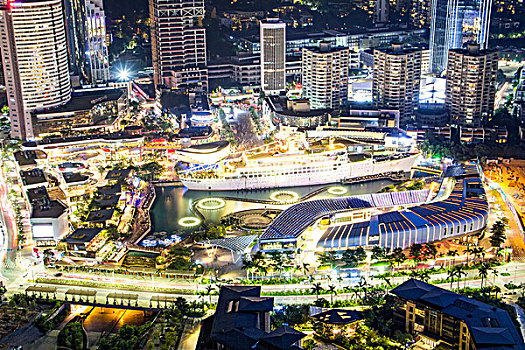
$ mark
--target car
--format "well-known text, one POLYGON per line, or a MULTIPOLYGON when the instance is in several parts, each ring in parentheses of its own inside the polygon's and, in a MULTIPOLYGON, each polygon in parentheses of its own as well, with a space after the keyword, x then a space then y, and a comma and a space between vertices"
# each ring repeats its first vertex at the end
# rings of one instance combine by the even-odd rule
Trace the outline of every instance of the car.
POLYGON ((61 272, 57 272, 59 273, 55 273, 54 276, 55 277, 60 277, 64 274, 61 272))

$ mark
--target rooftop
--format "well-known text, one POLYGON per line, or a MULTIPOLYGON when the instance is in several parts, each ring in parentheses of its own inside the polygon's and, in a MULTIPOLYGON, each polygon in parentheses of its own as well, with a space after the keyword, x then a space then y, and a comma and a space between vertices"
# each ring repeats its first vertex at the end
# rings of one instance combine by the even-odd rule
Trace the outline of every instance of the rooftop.
POLYGON ((86 175, 76 172, 63 172, 62 175, 64 179, 64 181, 68 184, 80 183, 81 182, 87 181, 90 177, 86 175))
POLYGON ((98 187, 98 193, 101 195, 110 195, 119 194, 122 192, 121 188, 121 184, 117 183, 113 185, 108 185, 100 187, 98 187))
POLYGON ((44 218, 58 218, 66 212, 67 212, 67 207, 58 200, 52 200, 54 201, 49 201, 43 204, 34 205, 32 211, 31 218, 41 219, 44 218))
POLYGON ((73 244, 76 243, 76 244, 81 243, 88 243, 92 241, 102 230, 101 228, 80 228, 78 229, 77 229, 71 234, 64 239, 64 242, 73 244))
POLYGON ((47 190, 44 186, 40 186, 42 187, 32 188, 26 191, 29 201, 31 204, 44 201, 49 200, 49 196, 47 190))
POLYGON ((13 154, 17 163, 21 166, 35 166, 37 165, 36 160, 38 157, 36 151, 18 151, 13 154))
POLYGON ((105 208, 111 208, 115 207, 118 203, 120 198, 120 195, 116 194, 109 194, 105 195, 99 195, 94 199, 95 201, 100 207, 105 208))
POLYGON ((125 91, 121 89, 112 89, 111 90, 77 91, 73 92, 71 99, 67 103, 56 108, 44 111, 39 111, 36 113, 40 115, 45 114, 51 114, 72 112, 90 110, 98 104, 105 102, 118 100, 123 95, 125 95, 125 91))
POLYGON ((86 135, 67 137, 51 137, 36 141, 29 141, 22 143, 22 147, 29 148, 34 148, 40 146, 52 145, 59 144, 67 144, 87 142, 91 141, 94 142, 118 140, 135 139, 140 139, 144 137, 141 135, 132 135, 128 133, 111 133, 109 134, 96 134, 86 135))
POLYGON ((128 177, 131 171, 131 169, 130 168, 127 168, 123 169, 113 169, 107 172, 105 179, 108 180, 117 180, 124 179, 128 177))
POLYGON ((261 349, 293 350, 298 349, 294 344, 305 336, 304 334, 286 326, 282 326, 271 332, 266 332, 260 317, 261 314, 266 314, 273 310, 273 297, 260 297, 261 290, 261 286, 225 286, 221 288, 211 332, 211 339, 234 350, 261 349))
POLYGON ((21 171, 21 178, 24 185, 27 186, 39 184, 43 184, 47 182, 47 180, 43 171, 39 168, 35 168, 30 170, 25 171, 21 171))
POLYGON ((111 220, 115 211, 114 209, 103 209, 101 210, 94 210, 90 211, 86 220, 86 222, 99 223, 104 223, 109 220, 111 220))

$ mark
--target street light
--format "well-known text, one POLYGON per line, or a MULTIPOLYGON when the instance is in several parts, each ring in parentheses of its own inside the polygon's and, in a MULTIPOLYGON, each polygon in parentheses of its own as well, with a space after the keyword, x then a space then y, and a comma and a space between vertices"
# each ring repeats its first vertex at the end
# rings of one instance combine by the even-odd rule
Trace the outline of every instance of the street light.
POLYGON ((128 81, 130 77, 130 73, 127 68, 123 68, 118 71, 118 76, 119 80, 126 81, 128 81))

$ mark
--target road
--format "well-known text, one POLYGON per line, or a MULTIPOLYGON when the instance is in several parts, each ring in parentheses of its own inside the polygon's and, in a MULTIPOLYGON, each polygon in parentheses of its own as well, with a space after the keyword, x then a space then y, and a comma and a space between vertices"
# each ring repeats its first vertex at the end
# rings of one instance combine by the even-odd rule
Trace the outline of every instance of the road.
POLYGON ((0 273, 3 278, 8 280, 3 282, 7 284, 20 274, 20 271, 17 267, 17 237, 18 227, 17 229, 15 214, 8 198, 8 191, 6 178, 2 167, 0 167, 0 216, 3 228, 3 237, 1 237, 2 243, 0 273))
POLYGON ((495 98, 495 110, 499 109, 500 108, 505 104, 507 96, 511 93, 513 92, 513 87, 511 83, 512 82, 506 81, 500 88, 497 92, 495 98))
MULTIPOLYGON (((496 268, 498 275, 489 274, 483 285, 488 286, 495 284, 505 291, 504 284, 511 282, 517 285, 525 282, 525 263, 517 263, 513 262, 496 268)), ((178 297, 184 297, 189 301, 202 300, 202 297, 194 294, 166 293, 147 291, 122 291, 122 293, 134 294, 138 295, 138 305, 144 307, 157 306, 156 302, 149 304, 152 297, 157 296, 172 299, 178 297)), ((64 300, 66 291, 73 290, 97 291, 96 302, 101 303, 106 303, 108 294, 114 292, 120 293, 120 290, 113 290, 106 287, 90 287, 47 284, 39 284, 39 286, 55 286, 57 290, 57 298, 64 300)), ((306 291, 311 290, 311 284, 268 285, 262 287, 263 293, 270 293, 302 290, 306 291)), ((311 292, 307 295, 274 296, 276 304, 312 303, 317 297, 311 292)), ((163 282, 155 280, 154 285, 158 288, 170 287, 178 290, 185 289, 189 292, 195 290, 195 284, 182 281, 163 282)), ((459 287, 480 287, 481 281, 477 270, 467 271, 466 279, 459 283, 459 287)), ((318 281, 326 290, 329 284, 335 284, 338 290, 347 285, 356 286, 359 282, 359 278, 347 278, 342 281, 326 280, 318 281)), ((27 287, 35 284, 27 281, 28 277, 17 280, 17 285, 13 285, 8 291, 8 295, 19 293, 24 293, 27 287)), ((122 276, 117 280, 126 280, 130 283, 136 285, 151 286, 152 282, 122 276)), ((64 279, 82 278, 89 279, 90 274, 67 274, 60 277, 64 279)), ((384 280, 372 277, 367 279, 369 286, 378 286, 384 284, 384 280)), ((405 281, 410 277, 396 277, 390 279, 390 284, 399 284, 405 281)), ((447 278, 447 273, 431 275, 432 279, 443 280, 447 278)), ((337 296, 344 299, 351 298, 353 294, 345 293, 337 296)), ((438 284, 437 285, 450 290, 450 282, 438 284)), ((212 296, 212 302, 217 302, 217 295, 212 296)), ((206 286, 201 285, 197 288, 202 291, 206 286)), ((457 282, 453 282, 453 288, 457 288, 457 282)), ((460 260, 465 257, 456 257, 460 260)), ((206 301, 209 297, 205 296, 206 301)))

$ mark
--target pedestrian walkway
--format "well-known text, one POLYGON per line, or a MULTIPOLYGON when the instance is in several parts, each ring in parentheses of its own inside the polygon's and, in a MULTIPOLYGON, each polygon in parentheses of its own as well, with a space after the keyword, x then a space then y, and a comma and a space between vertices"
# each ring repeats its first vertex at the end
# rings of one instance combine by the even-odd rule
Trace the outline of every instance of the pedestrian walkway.
POLYGON ((197 344, 199 338, 201 327, 201 318, 186 318, 185 321, 184 329, 182 333, 181 338, 179 345, 178 350, 196 350, 197 344))

